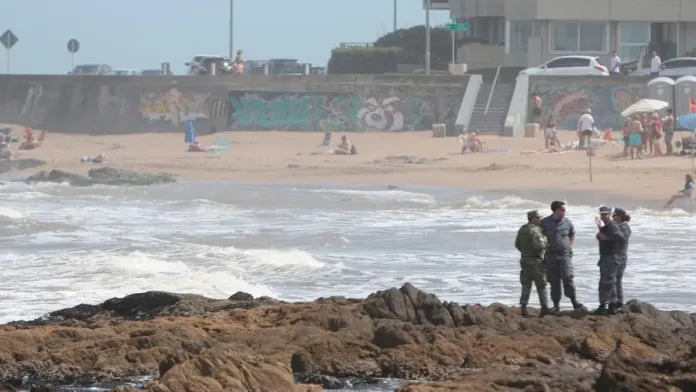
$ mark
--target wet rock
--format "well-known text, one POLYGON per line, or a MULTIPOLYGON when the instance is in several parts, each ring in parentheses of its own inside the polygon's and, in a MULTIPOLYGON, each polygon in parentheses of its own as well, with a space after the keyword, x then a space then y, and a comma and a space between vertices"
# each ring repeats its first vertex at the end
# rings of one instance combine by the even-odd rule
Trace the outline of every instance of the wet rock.
POLYGON ((117 169, 110 167, 103 167, 89 170, 88 176, 84 176, 56 169, 49 171, 42 171, 25 179, 26 183, 48 182, 57 183, 68 183, 74 186, 109 185, 122 186, 120 185, 143 186, 171 183, 176 182, 176 179, 171 175, 165 173, 157 174, 140 173, 132 171, 117 169))
POLYGON ((693 316, 682 312, 663 312, 646 303, 629 301, 626 314, 608 317, 570 313, 541 318, 522 318, 518 309, 496 304, 485 306, 442 301, 408 283, 401 287, 378 291, 361 300, 332 297, 305 303, 288 303, 238 292, 226 299, 213 299, 195 295, 151 291, 108 300, 98 305, 84 304, 46 314, 37 320, 0 325, 0 390, 28 390, 45 386, 121 386, 121 392, 134 390, 124 382, 138 376, 159 375, 142 389, 149 392, 198 391, 318 391, 382 377, 430 380, 429 384, 409 384, 400 391, 456 391, 657 391, 696 390, 696 327, 693 316))
POLYGON ((36 168, 44 165, 48 162, 36 159, 16 159, 14 160, 0 160, 0 173, 36 168))

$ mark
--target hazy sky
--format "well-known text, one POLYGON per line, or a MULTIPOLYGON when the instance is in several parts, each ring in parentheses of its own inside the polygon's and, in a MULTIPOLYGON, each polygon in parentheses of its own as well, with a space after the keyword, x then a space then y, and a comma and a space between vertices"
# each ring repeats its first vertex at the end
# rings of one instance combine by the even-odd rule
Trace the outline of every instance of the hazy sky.
MULTIPOLYGON (((174 73, 184 73, 184 64, 195 54, 229 54, 229 0, 0 0, 0 35, 9 27, 20 39, 11 52, 11 73, 67 73, 71 66, 71 57, 67 49, 68 40, 75 37, 82 46, 75 57, 75 64, 104 63, 116 68, 145 69, 160 68, 161 62, 170 61, 174 73)), ((342 42, 371 42, 393 28, 393 0, 235 0, 235 48, 244 49, 245 59, 293 58, 319 66, 326 66, 331 50, 342 42)), ((421 0, 398 0, 398 27, 402 28, 425 23, 425 14, 421 0)), ((431 24, 444 24, 449 18, 449 11, 432 11, 431 24)), ((0 59, 0 72, 7 72, 4 47, 0 46, 4 55, 0 59)))

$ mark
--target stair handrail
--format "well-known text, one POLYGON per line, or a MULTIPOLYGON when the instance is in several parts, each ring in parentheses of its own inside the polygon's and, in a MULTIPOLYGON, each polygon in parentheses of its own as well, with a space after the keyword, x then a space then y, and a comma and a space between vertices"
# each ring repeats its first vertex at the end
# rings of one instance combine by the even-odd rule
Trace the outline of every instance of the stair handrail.
POLYGON ((493 95, 499 76, 501 66, 498 66, 497 69, 491 89, 489 95, 484 113, 484 115, 487 115, 489 108, 493 95))

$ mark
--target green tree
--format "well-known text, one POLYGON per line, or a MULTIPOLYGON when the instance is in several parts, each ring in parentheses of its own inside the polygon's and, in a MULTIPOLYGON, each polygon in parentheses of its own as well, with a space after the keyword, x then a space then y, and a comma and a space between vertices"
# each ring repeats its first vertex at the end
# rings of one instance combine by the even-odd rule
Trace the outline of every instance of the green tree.
MULTIPOLYGON (((426 27, 421 25, 412 27, 407 29, 400 29, 385 35, 375 41, 375 47, 395 47, 402 48, 405 52, 409 53, 415 58, 417 63, 425 64, 426 27)), ((451 41, 451 32, 442 27, 431 27, 431 67, 434 69, 447 69, 447 63, 452 60, 451 41)))

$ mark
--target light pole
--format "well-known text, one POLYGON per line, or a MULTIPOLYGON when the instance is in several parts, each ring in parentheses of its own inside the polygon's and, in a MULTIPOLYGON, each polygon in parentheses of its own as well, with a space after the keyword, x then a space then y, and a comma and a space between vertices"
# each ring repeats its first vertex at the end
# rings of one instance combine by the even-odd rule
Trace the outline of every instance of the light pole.
POLYGON ((394 0, 393 3, 393 31, 396 32, 397 28, 397 0, 394 0))
POLYGON ((229 59, 231 60, 235 58, 234 49, 234 0, 230 0, 229 31, 229 59))
POLYGON ((430 29, 430 18, 431 0, 427 0, 426 5, 426 46, 425 50, 426 60, 425 58, 426 66, 426 74, 430 76, 431 70, 431 50, 430 46, 431 42, 430 29))

